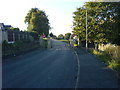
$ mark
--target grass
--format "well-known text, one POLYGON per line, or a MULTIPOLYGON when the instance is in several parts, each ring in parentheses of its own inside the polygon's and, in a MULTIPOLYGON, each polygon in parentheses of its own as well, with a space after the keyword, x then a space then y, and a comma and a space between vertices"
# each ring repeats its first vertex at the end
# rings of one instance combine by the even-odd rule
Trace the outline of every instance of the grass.
POLYGON ((98 57, 101 61, 106 63, 107 65, 109 60, 110 61, 111 61, 111 57, 107 56, 109 55, 104 52, 100 52, 93 49, 90 49, 89 52, 94 55, 98 57))
POLYGON ((67 40, 62 39, 57 41, 61 41, 66 43, 69 43, 69 40, 68 40, 67 40))
POLYGON ((43 40, 49 40, 47 38, 43 38, 43 40))
POLYGON ((120 51, 120 48, 118 49, 119 48, 115 49, 115 47, 113 48, 109 47, 111 48, 108 47, 106 50, 101 52, 102 51, 98 51, 94 49, 89 49, 89 52, 94 55, 98 57, 101 61, 107 64, 109 68, 110 68, 117 72, 118 77, 120 78, 120 57, 119 53, 116 53, 116 50, 119 51, 120 51), (108 50, 108 48, 109 48, 109 49, 108 50), (116 56, 116 54, 117 54, 117 55, 116 56))
POLYGON ((77 47, 79 45, 75 43, 74 42, 74 47, 77 47))

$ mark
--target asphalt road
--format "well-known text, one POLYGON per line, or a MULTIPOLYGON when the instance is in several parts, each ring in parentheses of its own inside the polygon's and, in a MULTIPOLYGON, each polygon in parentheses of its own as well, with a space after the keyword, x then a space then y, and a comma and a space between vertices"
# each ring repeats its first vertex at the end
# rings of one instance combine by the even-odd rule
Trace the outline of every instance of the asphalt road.
POLYGON ((2 67, 3 73, 2 72, 3 77, 2 83, 3 88, 75 88, 76 83, 77 67, 77 63, 76 56, 66 43, 61 42, 59 41, 53 40, 52 43, 53 44, 52 46, 53 48, 42 51, 40 50, 34 51, 24 55, 18 56, 17 57, 5 60, 3 60, 3 69, 2 67))
POLYGON ((70 49, 68 45, 66 43, 54 40, 52 40, 52 46, 53 48, 42 51, 41 49, 22 55, 10 59, 4 60, 3 61, 3 69, 2 67, 3 73, 3 88, 74 88, 72 89, 79 88, 118 88, 118 85, 117 78, 114 72, 111 70, 103 63, 94 56, 90 54, 85 52, 85 50, 81 49, 76 49, 77 53, 70 49))

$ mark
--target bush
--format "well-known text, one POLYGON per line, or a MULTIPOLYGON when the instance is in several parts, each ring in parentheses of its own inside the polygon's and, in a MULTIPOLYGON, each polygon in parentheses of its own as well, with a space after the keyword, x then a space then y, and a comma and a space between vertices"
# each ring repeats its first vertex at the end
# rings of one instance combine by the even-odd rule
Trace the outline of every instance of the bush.
POLYGON ((120 46, 112 47, 111 46, 105 49, 106 54, 107 52, 110 56, 111 58, 112 56, 112 60, 113 58, 115 62, 119 64, 120 64, 120 46))
POLYGON ((90 49, 89 52, 95 55, 104 62, 109 66, 107 67, 109 67, 117 72, 117 73, 120 78, 120 46, 112 47, 114 46, 110 46, 106 48, 104 52, 93 50, 95 49, 90 49))

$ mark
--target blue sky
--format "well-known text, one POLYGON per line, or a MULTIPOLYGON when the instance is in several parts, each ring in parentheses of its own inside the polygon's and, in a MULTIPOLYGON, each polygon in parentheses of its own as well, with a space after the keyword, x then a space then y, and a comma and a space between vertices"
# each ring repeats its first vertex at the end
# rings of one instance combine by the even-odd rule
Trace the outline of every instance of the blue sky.
POLYGON ((1 1, 0 9, 1 13, 0 11, 0 23, 8 24, 13 26, 14 27, 18 27, 22 30, 26 30, 27 26, 26 24, 25 26, 24 19, 28 12, 31 8, 35 8, 35 7, 40 9, 41 10, 45 11, 48 16, 48 17, 51 27, 53 27, 53 29, 49 32, 54 32, 52 33, 56 35, 63 34, 64 34, 72 31, 71 26, 72 28, 72 23, 73 17, 72 19, 73 14, 72 14, 76 9, 77 8, 82 6, 86 0, 1 0, 0 3, 1 1))

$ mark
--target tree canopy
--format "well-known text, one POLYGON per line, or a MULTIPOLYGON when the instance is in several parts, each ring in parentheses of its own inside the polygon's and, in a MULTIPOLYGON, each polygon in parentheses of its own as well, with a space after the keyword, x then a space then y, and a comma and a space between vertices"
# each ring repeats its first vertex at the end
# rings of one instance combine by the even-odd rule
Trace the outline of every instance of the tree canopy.
POLYGON ((39 34, 40 35, 44 34, 43 33, 47 36, 49 33, 50 26, 49 23, 48 17, 47 17, 45 12, 41 10, 40 10, 37 8, 33 8, 27 13, 27 17, 26 15, 24 22, 29 26, 27 28, 29 32, 35 32, 39 34))
POLYGON ((50 37, 53 37, 54 36, 53 33, 50 33, 50 37))
POLYGON ((12 27, 11 30, 13 30, 20 31, 20 30, 17 26, 17 28, 12 27))
POLYGON ((87 25, 88 35, 88 42, 92 42, 101 43, 109 42, 117 44, 120 44, 120 41, 118 39, 120 36, 120 29, 119 31, 120 25, 120 18, 119 20, 120 14, 120 2, 86 2, 84 6, 79 8, 77 8, 77 10, 72 14, 74 14, 73 19, 73 33, 77 35, 80 40, 83 41, 87 38, 85 38, 86 36, 86 10, 87 12, 87 23, 88 27, 87 25))
POLYGON ((63 34, 59 34, 61 35, 58 35, 59 40, 60 39, 64 39, 64 35, 63 34))
POLYGON ((65 39, 69 40, 70 38, 71 33, 66 33, 64 36, 65 39))

